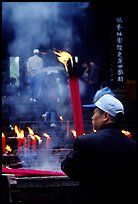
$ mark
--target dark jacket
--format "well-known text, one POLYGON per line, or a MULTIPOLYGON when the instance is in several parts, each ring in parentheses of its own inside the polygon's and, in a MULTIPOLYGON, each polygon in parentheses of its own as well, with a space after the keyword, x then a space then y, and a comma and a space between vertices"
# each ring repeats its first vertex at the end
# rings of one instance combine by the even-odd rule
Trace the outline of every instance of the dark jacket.
POLYGON ((72 179, 79 181, 79 187, 78 194, 75 195, 76 200, 80 203, 86 203, 91 201, 91 203, 105 202, 112 203, 115 201, 119 204, 121 200, 123 201, 128 201, 129 199, 133 200, 135 193, 135 185, 136 177, 135 179, 136 163, 136 142, 132 139, 123 134, 115 124, 109 124, 103 126, 100 130, 94 133, 86 135, 80 136, 74 141, 73 151, 68 154, 61 164, 61 168, 63 172, 72 179))

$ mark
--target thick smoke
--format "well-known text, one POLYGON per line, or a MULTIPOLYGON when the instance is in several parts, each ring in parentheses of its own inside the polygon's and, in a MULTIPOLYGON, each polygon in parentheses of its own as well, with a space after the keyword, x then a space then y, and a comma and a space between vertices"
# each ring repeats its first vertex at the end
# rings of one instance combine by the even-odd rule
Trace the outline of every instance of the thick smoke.
MULTIPOLYGON (((8 26, 12 28, 14 32, 13 38, 8 45, 8 51, 11 56, 16 56, 18 55, 22 56, 21 53, 25 52, 28 57, 34 48, 43 48, 42 52, 43 51, 48 51, 48 54, 43 56, 43 57, 46 62, 44 66, 48 68, 48 60, 54 61, 50 51, 49 50, 55 48, 59 50, 66 50, 72 51, 73 46, 81 44, 81 39, 77 23, 80 22, 85 23, 87 19, 86 12, 85 12, 89 5, 89 2, 2 2, 2 14, 3 38, 9 37, 10 33, 6 32, 8 26)), ((64 98, 68 97, 70 91, 68 86, 67 81, 66 73, 62 74, 62 76, 60 70, 57 75, 55 74, 56 79, 52 80, 51 81, 53 74, 49 74, 45 81, 46 85, 44 91, 47 90, 47 95, 45 92, 41 95, 45 97, 51 92, 52 88, 57 89, 58 93, 63 100, 61 100, 62 104, 61 105, 63 112, 64 110, 63 104, 65 103, 64 98), (50 84, 55 80, 56 84, 50 84), (63 80, 63 74, 66 78, 63 80)), ((80 82, 80 90, 82 96, 85 90, 84 85, 80 82)), ((64 68, 60 62, 62 73, 64 72, 64 68)), ((59 68, 54 66, 55 71, 59 68)), ((20 67, 20 69, 25 69, 25 67, 20 67)), ((50 66, 50 70, 54 69, 50 66)), ((21 111, 19 107, 19 112, 21 111)), ((26 110, 24 108, 22 111, 26 110)), ((79 46, 76 48, 79 49, 79 46)), ((66 113, 66 107, 65 110, 66 113)))
MULTIPOLYGON (((4 39, 8 38, 12 39, 8 45, 8 51, 11 56, 17 56, 19 53, 20 57, 25 52, 28 57, 34 48, 41 48, 43 52, 48 52, 48 55, 44 55, 43 58, 50 60, 50 57, 47 57, 51 54, 50 50, 54 49, 60 50, 71 51, 71 55, 75 44, 78 50, 81 43, 80 31, 79 29, 78 22, 84 24, 86 20, 86 12, 85 12, 89 5, 89 2, 2 2, 2 19, 3 37, 4 39), (10 37, 10 33, 6 33, 8 25, 13 30, 14 36, 10 37)), ((44 65, 47 69, 47 75, 45 72, 45 78, 42 91, 41 98, 42 101, 45 106, 45 112, 47 109, 48 95, 54 90, 57 94, 57 102, 55 102, 55 109, 58 115, 66 116, 66 120, 72 120, 72 108, 70 94, 70 90, 68 82, 68 77, 63 65, 60 63, 58 63, 54 66, 50 66, 44 65)), ((34 103, 31 107, 27 106, 27 102, 21 106, 21 100, 12 98, 7 101, 10 103, 11 111, 10 121, 16 121, 16 113, 21 117, 26 115, 26 119, 30 120, 33 112, 34 117, 38 115, 39 110, 35 108, 33 110, 34 103), (15 109, 12 108, 15 104, 15 109)), ((81 95, 85 90, 83 84, 79 80, 80 90, 81 95)), ((53 148, 60 144, 54 140, 53 148)), ((54 157, 50 153, 50 160, 53 160, 54 157)), ((52 135, 53 135, 53 132, 48 132, 52 135)), ((45 168, 48 168, 48 162, 45 168)), ((40 117, 44 112, 40 113, 40 117)), ((65 128, 64 132, 66 132, 66 124, 65 128)), ((37 162, 37 158, 35 158, 36 164, 37 162)), ((60 167, 58 165, 53 168, 60 167)), ((59 135, 63 134, 60 131, 59 135)), ((41 128, 45 131, 44 127, 41 128)), ((25 160, 25 157, 21 159, 25 160)), ((41 160, 38 158, 38 162, 41 160)), ((51 62, 53 59, 51 57, 51 62)), ((39 134, 39 131, 36 133, 39 134)), ((32 160, 32 157, 29 158, 32 160)), ((40 167, 43 168, 43 165, 40 167)), ((52 168, 50 165, 49 168, 52 168)))
POLYGON ((12 54, 17 50, 22 53, 22 50, 26 50, 26 46, 29 47, 39 47, 43 46, 46 48, 52 46, 57 46, 55 45, 61 46, 62 49, 71 49, 74 43, 80 43, 79 31, 77 30, 77 26, 74 18, 79 18, 83 23, 85 19, 85 11, 89 4, 88 2, 3 2, 2 7, 2 11, 3 23, 8 21, 11 23, 15 33, 14 39, 9 46, 9 52, 12 54))

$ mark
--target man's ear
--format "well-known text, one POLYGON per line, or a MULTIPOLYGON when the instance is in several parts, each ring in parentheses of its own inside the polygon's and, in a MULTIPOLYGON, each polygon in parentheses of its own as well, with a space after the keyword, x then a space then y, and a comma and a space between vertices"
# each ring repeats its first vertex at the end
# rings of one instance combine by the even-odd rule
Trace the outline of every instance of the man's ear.
POLYGON ((106 112, 104 112, 104 116, 103 121, 105 122, 109 120, 110 118, 109 114, 106 112))

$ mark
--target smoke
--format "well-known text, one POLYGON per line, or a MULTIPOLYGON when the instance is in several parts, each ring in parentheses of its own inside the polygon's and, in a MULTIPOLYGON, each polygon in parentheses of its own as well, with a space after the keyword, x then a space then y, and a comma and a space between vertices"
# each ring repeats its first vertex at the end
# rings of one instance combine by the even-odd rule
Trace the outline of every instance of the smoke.
MULTIPOLYGON (((2 18, 3 34, 3 38, 10 38, 12 39, 8 45, 8 51, 11 56, 15 56, 24 52, 29 54, 25 55, 30 55, 31 50, 31 54, 34 48, 43 48, 44 51, 50 50, 54 48, 61 50, 72 50, 75 44, 78 50, 81 42, 80 32, 78 22, 83 24, 87 19, 86 12, 85 12, 89 5, 89 2, 2 2, 2 18), (7 33, 7 27, 11 27, 13 30, 14 36, 10 37, 10 33, 7 33)), ((45 80, 46 85, 42 95, 47 101, 46 97, 54 88, 59 94, 61 99, 60 101, 61 105, 60 109, 65 103, 65 99, 69 97, 70 92, 68 87, 67 80, 62 80, 62 76, 61 71, 55 78, 59 77, 61 82, 58 82, 51 77, 54 75, 49 75, 45 80), (47 94, 45 94, 45 90, 47 90, 47 94), (47 88, 48 84, 50 86, 47 88)), ((47 67, 49 60, 54 61, 50 53, 42 58, 46 58, 45 66, 47 67)), ((83 85, 80 81, 80 92, 82 96, 85 90, 83 85)), ((22 111, 26 112, 25 107, 22 111)), ((64 67, 61 67, 63 71, 64 73, 64 67)), ((66 114, 67 109, 63 112, 66 114)), ((20 107, 18 111, 20 113, 20 107)), ((56 67, 53 68, 56 69, 56 67)), ((64 110, 64 108, 61 109, 64 110)))
POLYGON ((3 27, 5 22, 7 23, 11 23, 14 30, 14 38, 9 47, 9 53, 13 54, 17 49, 19 53, 28 48, 26 47, 40 47, 42 46, 46 48, 55 47, 65 49, 71 49, 74 43, 80 43, 81 41, 79 32, 77 29, 77 24, 76 20, 77 18, 81 19, 82 23, 84 22, 86 16, 85 13, 86 8, 88 8, 89 4, 88 2, 2 2, 2 15, 3 27))
MULTIPOLYGON (((89 2, 2 2, 2 27, 3 39, 10 39, 10 42, 8 44, 8 51, 11 56, 22 56, 22 53, 26 53, 28 57, 34 48, 41 48, 41 52, 48 52, 49 55, 44 55, 43 59, 46 58, 46 62, 54 59, 49 57, 51 57, 50 52, 54 47, 59 50, 63 50, 70 51, 74 55, 73 51, 75 46, 78 51, 81 44, 80 27, 79 23, 85 24, 86 19, 87 21, 86 11, 89 5, 89 2), (13 31, 11 33, 6 31, 13 31)), ((52 100, 50 102, 50 107, 54 101, 54 108, 58 115, 62 115, 64 120, 72 120, 72 108, 70 94, 70 90, 68 82, 68 77, 63 65, 60 64, 60 70, 58 70, 59 64, 56 64, 56 66, 49 66, 50 72, 44 74, 45 76, 41 97, 41 101, 42 101, 46 112, 49 107, 48 100, 53 91, 57 93, 57 101, 52 100)), ((26 121, 32 120, 32 116, 40 120, 42 119, 41 117, 43 113, 36 105, 26 101, 24 105, 18 96, 15 101, 11 95, 11 99, 7 102, 10 104, 10 121, 19 122, 22 118, 26 117, 26 121)), ((52 151, 49 154, 50 162, 44 159, 41 164, 41 168, 51 169, 55 163, 55 156, 52 151), (44 163, 48 164, 44 167, 43 165, 44 163), (51 161, 54 161, 52 165, 51 166, 51 161)), ((83 95, 84 91, 84 87, 80 80, 79 82, 80 88, 80 94, 83 95)), ((37 169, 40 164, 40 158, 35 157, 34 159, 37 169)), ((59 138, 66 133, 66 129, 59 132, 59 138)), ((53 145, 54 147, 59 145, 54 139, 53 145)), ((26 157, 20 158, 28 165, 27 161, 25 161, 26 157)), ((53 167, 59 169, 59 163, 53 167)), ((30 164, 33 159, 31 154, 30 155, 30 164)), ((40 127, 46 131, 47 131, 47 127, 40 127)), ((48 66, 46 64, 47 70, 48 72, 48 66)), ((51 135, 54 137, 52 132, 51 135)))

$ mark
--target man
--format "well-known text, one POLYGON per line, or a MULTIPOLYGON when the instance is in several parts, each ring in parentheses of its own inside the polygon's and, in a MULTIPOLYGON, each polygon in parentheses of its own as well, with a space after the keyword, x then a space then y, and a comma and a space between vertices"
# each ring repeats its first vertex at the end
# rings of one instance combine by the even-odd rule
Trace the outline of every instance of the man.
POLYGON ((114 96, 115 96, 115 95, 111 89, 106 82, 102 82, 99 91, 98 89, 93 98, 93 103, 94 103, 102 96, 106 94, 110 94, 114 96))
POLYGON ((27 63, 27 68, 29 80, 30 88, 30 101, 32 101, 36 102, 38 98, 39 99, 41 92, 42 80, 43 82, 42 78, 43 74, 42 73, 43 64, 43 60, 39 55, 39 51, 38 49, 34 49, 34 55, 28 58, 27 63))
POLYGON ((96 92, 100 87, 100 72, 99 68, 94 62, 90 61, 88 64, 86 63, 83 64, 83 66, 85 69, 85 70, 82 76, 82 80, 86 83, 86 98, 85 96, 86 101, 90 101, 90 99, 93 100, 93 98, 96 92))
POLYGON ((120 127, 119 129, 120 120, 124 114, 124 108, 122 103, 116 98, 110 94, 104 94, 95 104, 91 104, 91 107, 94 108, 92 119, 92 126, 96 131, 91 134, 80 136, 75 140, 73 147, 73 151, 66 155, 66 158, 62 161, 61 166, 62 171, 68 176, 72 179, 79 181, 79 185, 78 194, 75 195, 75 200, 73 201, 78 201, 78 203, 118 203, 122 202, 123 203, 130 201, 134 204, 135 196, 135 189, 136 161, 135 163, 136 155, 136 143, 133 139, 128 137, 122 133, 120 127))

